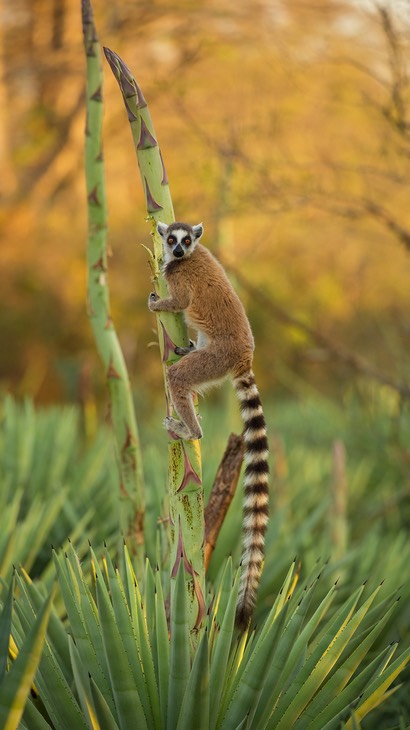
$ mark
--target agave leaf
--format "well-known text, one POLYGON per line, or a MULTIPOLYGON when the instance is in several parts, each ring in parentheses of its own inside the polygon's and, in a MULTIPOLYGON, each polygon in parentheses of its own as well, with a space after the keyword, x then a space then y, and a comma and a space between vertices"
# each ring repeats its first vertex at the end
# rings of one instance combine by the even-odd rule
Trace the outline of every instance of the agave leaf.
POLYGON ((334 698, 327 709, 327 715, 332 718, 324 726, 323 730, 339 730, 341 721, 344 721, 351 716, 352 712, 363 698, 363 687, 368 687, 375 677, 378 677, 383 670, 388 664, 394 654, 398 644, 396 643, 389 646, 383 651, 368 665, 364 669, 356 679, 341 692, 340 700, 348 698, 349 692, 352 693, 352 689, 362 688, 357 694, 356 698, 350 702, 336 715, 331 715, 329 711, 333 710, 337 703, 339 707, 338 698, 334 698))
POLYGON ((119 726, 115 720, 109 706, 100 690, 94 681, 92 677, 90 677, 90 685, 91 693, 98 721, 102 730, 119 730, 119 726))
POLYGON ((236 726, 235 730, 246 730, 244 729, 248 727, 248 715, 246 715, 240 723, 236 726))
POLYGON ((167 724, 168 728, 176 728, 190 672, 190 656, 188 610, 188 602, 185 583, 183 560, 181 560, 179 565, 176 579, 174 583, 174 591, 171 609, 170 667, 169 674, 167 724))
POLYGON ((192 668, 187 685, 178 721, 177 730, 190 730, 194 727, 200 730, 209 730, 209 681, 208 632, 206 628, 196 651, 192 668))
POLYGON ((117 619, 110 601, 107 590, 100 573, 97 573, 96 587, 97 597, 97 604, 100 617, 104 647, 116 709, 121 730, 128 730, 138 717, 139 725, 142 730, 148 727, 140 696, 136 686, 132 668, 117 625, 117 619))
MULTIPOLYGON (((374 642, 385 626, 394 610, 395 606, 394 604, 385 614, 382 620, 375 625, 372 631, 370 631, 350 655, 347 656, 336 671, 320 690, 316 695, 303 714, 303 726, 306 726, 306 722, 310 720, 313 728, 320 730, 321 726, 317 724, 322 713, 325 713, 321 720, 323 726, 330 704, 328 699, 331 697, 335 698, 335 707, 342 706, 342 692, 357 669, 362 661, 367 655, 374 642)), ((343 701, 347 704, 355 699, 360 693, 352 682, 349 686, 348 690, 343 701)), ((298 728, 298 723, 295 723, 295 730, 298 728)))
POLYGON ((19 527, 19 544, 26 546, 23 553, 24 557, 21 561, 28 572, 30 570, 43 544, 45 544, 48 536, 52 528, 58 520, 58 516, 67 498, 67 490, 61 489, 58 493, 53 495, 53 500, 45 499, 41 496, 33 500, 31 506, 31 512, 36 515, 36 520, 25 520, 19 527))
MULTIPOLYGON (((72 671, 67 640, 67 634, 62 623, 53 606, 52 605, 47 630, 47 642, 52 648, 54 654, 65 677, 68 682, 72 682, 72 671)), ((35 584, 27 574, 24 569, 20 569, 17 578, 20 594, 26 596, 27 606, 29 602, 35 614, 37 614, 44 602, 45 597, 43 593, 41 584, 35 584)))
MULTIPOLYGON (((253 650, 252 644, 254 636, 253 632, 249 638, 246 631, 240 639, 237 650, 232 653, 231 660, 227 675, 228 679, 226 685, 219 715, 218 723, 224 715, 228 706, 245 670, 248 659, 253 650)), ((294 560, 288 572, 267 618, 262 627, 258 641, 261 645, 265 640, 269 632, 279 613, 281 613, 281 619, 284 621, 293 597, 298 575, 295 571, 296 560, 294 560)), ((258 703, 257 712, 261 707, 261 702, 258 703)))
POLYGON ((310 639, 325 615, 334 598, 336 590, 336 584, 334 584, 325 596, 312 616, 301 631, 292 647, 281 676, 281 681, 284 692, 289 679, 295 672, 295 668, 299 658, 304 655, 310 639))
POLYGON ((301 728, 309 728, 309 730, 321 730, 326 727, 329 730, 339 728, 341 720, 346 718, 351 710, 351 708, 357 704, 365 688, 374 676, 375 672, 380 665, 381 660, 386 658, 389 651, 389 647, 378 654, 372 661, 365 665, 361 672, 348 683, 339 694, 332 693, 332 689, 325 686, 321 691, 321 695, 317 702, 321 705, 323 698, 328 698, 328 704, 312 719, 312 713, 309 705, 308 712, 303 713, 300 719, 295 725, 295 730, 301 728))
POLYGON ((136 605, 138 622, 136 626, 133 625, 121 578, 118 570, 114 570, 110 557, 106 553, 105 558, 112 604, 117 626, 133 673, 136 685, 144 710, 148 725, 159 725, 159 700, 153 664, 152 655, 149 645, 140 605, 136 605), (138 609, 140 609, 141 616, 138 621, 138 609))
MULTIPOLYGON (((155 668, 154 656, 156 656, 159 662, 164 662, 166 670, 168 666, 167 654, 164 658, 161 654, 158 655, 156 648, 156 635, 154 635, 150 641, 150 637, 144 613, 141 604, 135 599, 137 620, 136 630, 139 641, 138 645, 138 649, 146 683, 155 724, 156 728, 161 726, 161 718, 160 701, 158 683, 155 668)), ((153 600, 151 609, 153 613, 152 627, 155 631, 155 584, 153 587, 153 600)))
MULTIPOLYGON (((25 707, 23 716, 24 726, 29 730, 50 730, 51 727, 44 717, 39 711, 31 699, 31 697, 29 697, 25 707)), ((23 723, 20 724, 23 726, 23 723)))
MULTIPOLYGON (((79 730, 87 727, 71 688, 72 672, 68 680, 60 663, 59 657, 54 651, 53 646, 46 635, 43 650, 36 675, 36 685, 49 715, 55 725, 61 730, 70 730, 74 727, 79 730)), ((16 574, 17 580, 21 591, 20 600, 15 604, 21 630, 20 635, 20 641, 30 631, 37 613, 28 593, 28 585, 16 574)), ((17 625, 14 632, 17 633, 17 625)))
POLYGON ((218 728, 224 716, 244 670, 246 666, 249 653, 252 650, 255 631, 250 634, 247 630, 238 636, 235 644, 231 651, 228 662, 222 700, 220 706, 217 722, 218 728))
POLYGON ((6 503, 3 508, 2 529, 0 532, 0 575, 6 576, 9 570, 12 558, 15 560, 18 554, 15 546, 18 534, 17 527, 17 523, 23 494, 23 490, 18 490, 8 504, 6 503))
POLYGON ((9 590, 0 615, 0 687, 6 673, 12 621, 12 608, 15 579, 13 573, 12 581, 11 579, 9 590))
POLYGON ((170 650, 168 634, 168 628, 161 580, 159 570, 156 570, 155 612, 156 648, 156 665, 157 679, 159 691, 161 714, 162 726, 166 727, 167 708, 168 700, 169 658, 170 650))
POLYGON ((93 675, 107 698, 110 698, 112 708, 114 705, 108 677, 108 670, 104 653, 101 632, 97 624, 97 609, 86 585, 81 569, 77 564, 77 557, 72 546, 66 555, 53 554, 60 587, 71 628, 81 660, 89 673, 93 675), (88 628, 92 626, 93 636, 93 641, 88 628))
MULTIPOLYGON (((160 714, 160 703, 158 683, 158 662, 162 662, 161 667, 167 670, 166 679, 168 684, 168 669, 167 658, 169 650, 167 632, 166 639, 167 657, 160 656, 159 658, 156 643, 157 639, 155 635, 150 638, 142 605, 142 599, 130 557, 124 545, 123 558, 125 584, 120 581, 129 609, 138 647, 138 653, 146 682, 153 714, 155 718, 155 722, 159 724, 160 714)), ((151 610, 155 611, 155 584, 152 589, 154 596, 154 606, 151 610)), ((154 616, 152 627, 156 629, 154 616)))
POLYGON ((365 586, 361 586, 345 604, 336 613, 323 639, 309 657, 287 691, 281 697, 268 725, 278 729, 292 727, 303 710, 325 680, 351 637, 356 630, 377 594, 380 587, 375 590, 356 614, 351 616, 365 586))
MULTIPOLYGON (((281 681, 282 673, 305 620, 311 599, 319 580, 319 575, 310 586, 305 586, 297 604, 291 612, 290 604, 293 594, 289 594, 285 607, 290 614, 289 619, 280 637, 272 662, 267 670, 261 697, 253 719, 254 728, 265 728, 271 714, 283 689, 281 681)), ((297 657, 293 657, 294 664, 292 670, 296 668, 297 657)), ((301 654, 305 648, 301 647, 301 654)))
MULTIPOLYGON (((233 586, 230 591, 229 601, 226 607, 221 626, 215 641, 215 645, 211 660, 210 697, 210 728, 214 728, 218 714, 221 700, 226 680, 226 672, 228 664, 229 653, 231 648, 234 629, 237 598, 240 578, 240 574, 238 570, 233 586)), ((232 574, 229 570, 228 575, 232 582, 232 574)))
POLYGON ((144 594, 143 596, 144 624, 148 631, 148 635, 146 634, 147 638, 152 646, 154 639, 155 632, 154 627, 154 618, 155 614, 154 612, 155 580, 151 566, 148 559, 146 559, 145 566, 144 594))
POLYGON ((230 556, 225 562, 222 569, 220 577, 215 587, 215 594, 212 609, 212 618, 219 624, 221 624, 229 601, 233 580, 232 559, 230 556))
POLYGON ((223 730, 227 730, 239 724, 246 715, 250 724, 251 723, 257 707, 269 665, 271 664, 287 613, 285 604, 275 620, 271 623, 269 631, 257 640, 240 680, 234 692, 229 705, 220 726, 223 730))
POLYGON ((4 678, 0 687, 0 726, 5 730, 15 730, 18 726, 21 719, 36 669, 40 660, 46 632, 51 607, 52 595, 44 603, 28 633, 19 651, 17 658, 4 678))
MULTIPOLYGON (((66 679, 59 664, 58 658, 54 654, 52 648, 46 639, 35 679, 36 689, 54 726, 62 730, 70 730, 74 727, 79 730, 88 728, 86 724, 71 686, 66 679)), ((33 620, 27 621, 16 603, 23 631, 23 637, 30 630, 33 620)))
POLYGON ((100 728, 95 712, 91 696, 89 676, 84 666, 81 661, 80 655, 70 635, 69 638, 69 647, 75 682, 80 702, 85 716, 91 730, 100 730, 100 728))
MULTIPOLYGON (((356 710, 356 714, 359 721, 365 717, 371 710, 378 706, 381 699, 392 683, 405 667, 410 659, 410 647, 399 656, 396 661, 383 671, 379 676, 374 679, 366 689, 361 700, 356 710)), ((352 727, 348 722, 347 728, 352 727)))

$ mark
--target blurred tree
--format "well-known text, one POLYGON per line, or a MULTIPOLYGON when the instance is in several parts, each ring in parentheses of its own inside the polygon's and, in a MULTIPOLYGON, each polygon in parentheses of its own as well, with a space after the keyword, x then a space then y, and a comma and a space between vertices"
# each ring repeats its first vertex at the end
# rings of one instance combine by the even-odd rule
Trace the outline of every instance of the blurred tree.
MULTIPOLYGON (((409 286, 407 178, 408 174, 408 90, 409 28, 406 2, 382 5, 341 0, 254 1, 245 6, 232 0, 185 2, 115 0, 110 5, 94 3, 103 41, 119 50, 137 72, 151 105, 173 187, 177 217, 205 221, 207 245, 292 316, 363 355, 394 380, 408 380, 409 286)), ((78 6, 54 0, 17 0, 11 5, 3 1, 0 42, 0 155, 5 173, 0 181, 1 293, 0 327, 10 346, 0 353, 0 383, 14 389, 32 387, 41 400, 65 396, 63 372, 80 372, 85 352, 93 351, 85 313, 85 219, 82 162, 84 72, 78 6)), ((137 188, 131 144, 113 81, 107 74, 105 140, 111 244, 115 257, 110 264, 114 313, 131 369, 147 387, 160 382, 161 370, 147 348, 150 337, 145 305, 148 288, 146 256, 139 243, 148 243, 142 191, 137 188)), ((333 354, 329 357, 301 330, 290 325, 272 332, 271 316, 244 290, 257 341, 257 368, 266 387, 289 386, 288 368, 330 391, 352 374, 333 354)))

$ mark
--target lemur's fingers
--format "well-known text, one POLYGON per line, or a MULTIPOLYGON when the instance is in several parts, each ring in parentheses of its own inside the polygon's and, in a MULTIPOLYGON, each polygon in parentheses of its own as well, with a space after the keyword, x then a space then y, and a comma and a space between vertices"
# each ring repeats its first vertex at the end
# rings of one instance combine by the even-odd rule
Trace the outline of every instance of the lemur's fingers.
POLYGON ((173 351, 178 355, 183 356, 195 351, 196 347, 195 342, 194 344, 191 340, 190 343, 189 347, 180 347, 176 346, 173 351))

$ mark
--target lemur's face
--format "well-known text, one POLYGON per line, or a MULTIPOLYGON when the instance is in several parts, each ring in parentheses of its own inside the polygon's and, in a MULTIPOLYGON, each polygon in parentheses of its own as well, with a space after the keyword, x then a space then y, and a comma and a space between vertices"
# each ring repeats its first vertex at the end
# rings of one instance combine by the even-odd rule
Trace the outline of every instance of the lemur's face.
POLYGON ((166 263, 176 259, 181 259, 190 255, 203 234, 203 225, 199 224, 192 227, 184 223, 176 222, 168 226, 164 223, 158 222, 157 229, 163 241, 164 258, 166 263))

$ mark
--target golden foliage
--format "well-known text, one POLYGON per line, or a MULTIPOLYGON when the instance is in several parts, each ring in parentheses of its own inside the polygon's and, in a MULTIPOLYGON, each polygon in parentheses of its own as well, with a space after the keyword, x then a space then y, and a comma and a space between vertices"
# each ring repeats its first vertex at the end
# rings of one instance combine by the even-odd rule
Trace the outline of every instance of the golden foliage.
MULTIPOLYGON (((410 217, 407 185, 410 154, 409 99, 409 29, 401 2, 389 13, 370 3, 256 0, 247 4, 226 0, 137 3, 121 0, 107 4, 94 1, 101 41, 119 51, 134 72, 150 103, 166 165, 178 218, 205 224, 207 245, 285 309, 338 339, 402 380, 408 370, 410 217)), ((85 193, 83 176, 84 72, 78 3, 21 0, 10 7, 0 30, 0 106, 1 210, 0 325, 5 344, 0 354, 0 377, 3 387, 31 391, 40 398, 81 397, 93 350, 85 308, 85 193)), ((113 313, 133 376, 147 387, 159 382, 160 367, 147 346, 153 335, 145 304, 150 285, 146 253, 140 245, 150 243, 131 138, 121 99, 107 66, 105 90, 105 148, 112 256, 110 263, 113 313)), ((276 383, 271 369, 284 363, 319 383, 333 382, 338 365, 320 360, 309 366, 311 341, 295 329, 278 327, 273 318, 248 298, 247 304, 257 337, 257 367, 267 388, 276 383)), ((90 371, 99 379, 97 358, 90 371)))

